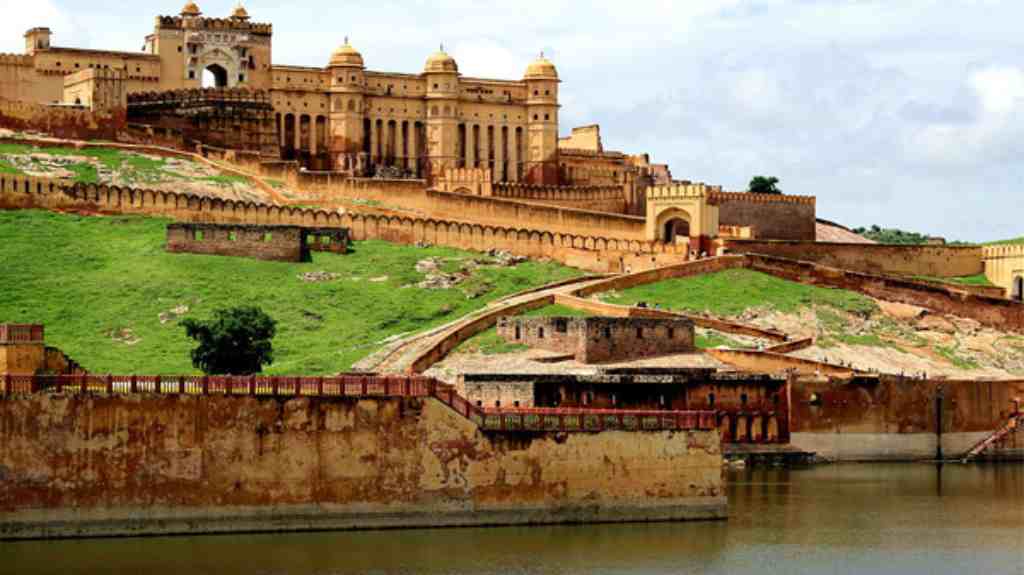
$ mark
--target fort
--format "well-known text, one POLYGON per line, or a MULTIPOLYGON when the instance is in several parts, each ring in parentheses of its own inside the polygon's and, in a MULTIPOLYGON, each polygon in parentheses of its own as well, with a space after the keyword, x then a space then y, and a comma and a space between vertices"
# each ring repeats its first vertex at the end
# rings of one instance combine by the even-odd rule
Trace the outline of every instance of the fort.
MULTIPOLYGON (((205 16, 193 1, 176 15, 158 16, 140 54, 59 47, 47 26, 26 31, 24 54, 0 55, 0 127, 19 132, 9 143, 127 151, 201 161, 259 189, 259 200, 150 189, 142 181, 128 185, 0 171, 0 208, 104 216, 144 216, 170 220, 149 252, 234 256, 301 264, 360 250, 362 241, 512 254, 590 272, 545 285, 524 283, 462 317, 435 321, 449 312, 411 306, 401 312, 428 318, 412 332, 388 337, 352 374, 255 376, 152 375, 92 373, 45 342, 43 324, 0 324, 0 539, 518 524, 719 519, 728 516, 723 461, 735 457, 838 460, 1021 459, 1022 381, 1015 378, 958 378, 880 370, 809 355, 816 338, 739 317, 604 300, 600 296, 665 282, 741 270, 797 285, 840 290, 941 323, 997 332, 995 347, 1024 335, 1024 246, 883 245, 825 240, 817 197, 736 192, 711 184, 675 178, 669 165, 653 163, 649 154, 607 150, 599 125, 580 126, 560 136, 561 80, 554 63, 542 54, 516 79, 466 78, 442 45, 416 73, 373 71, 347 38, 315 68, 273 62, 273 25, 254 22, 241 4, 224 18, 205 16), (445 373, 443 362, 460 346, 491 329, 502 344, 529 348, 530 364, 445 373), (697 345, 707 331, 741 338, 723 345, 697 345), (555 306, 558 314, 524 316, 555 306)), ((930 355, 950 352, 918 335, 930 355)), ((313 325, 320 310, 302 310, 313 325)))

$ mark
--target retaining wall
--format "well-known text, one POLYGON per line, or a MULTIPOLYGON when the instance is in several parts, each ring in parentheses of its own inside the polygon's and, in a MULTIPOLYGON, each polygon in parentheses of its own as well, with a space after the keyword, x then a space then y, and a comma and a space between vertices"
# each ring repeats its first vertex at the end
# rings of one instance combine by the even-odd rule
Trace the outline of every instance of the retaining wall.
POLYGON ((719 439, 714 431, 617 431, 565 434, 546 432, 486 434, 435 398, 234 397, 211 395, 82 395, 40 393, 0 399, 0 466, 5 482, 0 494, 0 539, 380 528, 705 519, 726 517, 719 439))
POLYGON ((710 201, 717 204, 719 208, 718 223, 725 226, 749 227, 753 229, 755 237, 783 240, 793 240, 814 241, 816 237, 816 201, 814 197, 800 196, 722 192, 712 192, 709 196, 710 201))

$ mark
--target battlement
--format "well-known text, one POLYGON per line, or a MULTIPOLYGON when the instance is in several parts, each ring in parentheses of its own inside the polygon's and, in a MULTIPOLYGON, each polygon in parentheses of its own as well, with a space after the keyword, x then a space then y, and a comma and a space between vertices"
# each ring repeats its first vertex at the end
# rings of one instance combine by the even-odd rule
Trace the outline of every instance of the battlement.
POLYGON ((668 185, 653 186, 648 188, 646 192, 647 198, 649 200, 685 198, 708 198, 710 201, 715 193, 721 193, 721 186, 712 186, 702 183, 679 182, 668 185))
POLYGON ((1004 258, 1015 258, 1019 257, 1024 258, 1024 244, 1017 244, 1013 245, 994 245, 982 247, 983 258, 987 259, 1004 258))
POLYGON ((22 66, 29 67, 33 66, 33 57, 29 55, 20 54, 0 53, 0 65, 5 66, 22 66))
POLYGON ((255 23, 242 20, 226 18, 189 18, 186 25, 186 19, 179 16, 157 16, 156 21, 157 27, 163 29, 182 29, 212 31, 242 31, 262 35, 272 35, 272 24, 266 23, 255 23))
POLYGON ((621 185, 596 185, 562 186, 519 183, 501 183, 493 185, 496 197, 550 200, 554 201, 561 200, 569 201, 574 200, 623 199, 623 189, 621 185))
POLYGON ((816 197, 812 196, 802 196, 779 194, 756 194, 745 192, 723 192, 720 187, 716 187, 708 198, 715 202, 731 201, 736 202, 762 203, 771 204, 787 203, 792 204, 816 205, 816 197))

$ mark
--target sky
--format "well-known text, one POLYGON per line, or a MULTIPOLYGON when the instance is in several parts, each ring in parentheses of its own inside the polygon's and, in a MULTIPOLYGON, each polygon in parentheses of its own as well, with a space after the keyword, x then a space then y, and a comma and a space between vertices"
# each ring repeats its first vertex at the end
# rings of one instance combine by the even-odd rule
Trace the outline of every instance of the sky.
MULTIPOLYGON (((249 0, 244 4, 255 21, 274 24, 274 64, 325 66, 332 50, 348 36, 372 70, 416 73, 442 42, 467 76, 517 79, 541 51, 557 65, 561 79, 561 131, 565 136, 573 126, 600 123, 605 149, 650 154, 653 161, 670 164, 674 177, 743 190, 753 175, 777 176, 785 193, 817 196, 818 216, 853 227, 877 224, 966 241, 984 241, 1024 236, 1024 32, 1024 2, 987 0, 588 0, 518 0, 500 3, 465 0, 249 0)), ((156 15, 178 13, 184 1, 64 0, 0 0, 0 52, 22 52, 24 31, 33 26, 50 26, 54 45, 139 51, 156 15)), ((197 1, 206 16, 227 16, 236 1, 197 1)))

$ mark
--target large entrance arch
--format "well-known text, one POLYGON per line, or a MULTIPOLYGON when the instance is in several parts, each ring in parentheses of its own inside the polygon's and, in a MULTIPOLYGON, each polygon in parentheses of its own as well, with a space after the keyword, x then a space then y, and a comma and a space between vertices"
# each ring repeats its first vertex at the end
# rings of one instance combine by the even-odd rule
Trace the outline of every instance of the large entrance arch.
POLYGON ((202 79, 202 88, 224 88, 228 86, 228 71, 222 65, 214 63, 208 66, 203 70, 202 79))
POLYGON ((667 244, 674 244, 683 241, 688 241, 691 234, 691 215, 687 211, 680 208, 673 207, 661 211, 657 215, 656 228, 658 231, 658 239, 667 244))
POLYGON ((1017 276, 1013 279, 1012 286, 1012 293, 1011 298, 1018 301, 1024 301, 1024 276, 1017 276))

